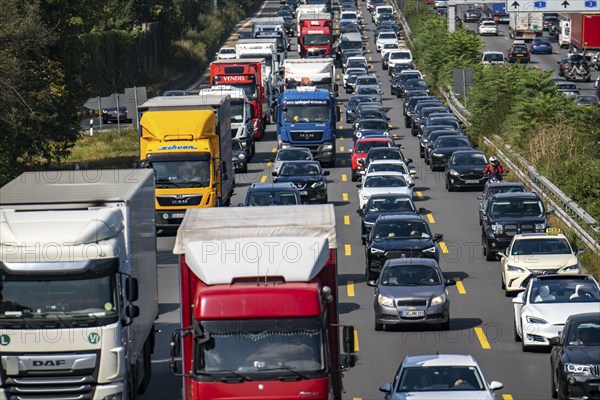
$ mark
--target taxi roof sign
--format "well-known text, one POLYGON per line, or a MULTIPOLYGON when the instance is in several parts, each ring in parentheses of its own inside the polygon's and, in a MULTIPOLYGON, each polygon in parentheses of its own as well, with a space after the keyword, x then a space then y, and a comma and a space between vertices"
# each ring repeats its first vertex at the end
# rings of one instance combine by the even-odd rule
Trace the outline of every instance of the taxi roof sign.
POLYGON ((561 232, 560 228, 546 228, 546 233, 549 234, 560 234, 561 232))

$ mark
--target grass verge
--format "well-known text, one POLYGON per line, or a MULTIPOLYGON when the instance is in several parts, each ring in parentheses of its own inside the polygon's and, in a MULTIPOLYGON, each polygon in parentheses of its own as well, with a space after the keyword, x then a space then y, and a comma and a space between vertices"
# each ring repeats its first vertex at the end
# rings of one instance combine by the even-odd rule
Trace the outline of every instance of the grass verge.
POLYGON ((61 166, 68 167, 74 164, 82 164, 91 169, 102 169, 131 168, 139 157, 139 142, 137 130, 130 128, 122 129, 120 133, 115 129, 99 131, 95 132, 93 136, 86 135, 77 141, 69 156, 62 161, 61 166))

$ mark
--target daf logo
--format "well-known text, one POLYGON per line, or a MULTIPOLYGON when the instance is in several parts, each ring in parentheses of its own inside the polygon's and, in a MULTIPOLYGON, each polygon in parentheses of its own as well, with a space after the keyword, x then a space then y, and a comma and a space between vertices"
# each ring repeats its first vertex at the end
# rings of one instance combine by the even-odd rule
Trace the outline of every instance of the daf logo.
POLYGON ((66 360, 33 360, 31 364, 35 367, 55 367, 62 366, 66 365, 66 360))

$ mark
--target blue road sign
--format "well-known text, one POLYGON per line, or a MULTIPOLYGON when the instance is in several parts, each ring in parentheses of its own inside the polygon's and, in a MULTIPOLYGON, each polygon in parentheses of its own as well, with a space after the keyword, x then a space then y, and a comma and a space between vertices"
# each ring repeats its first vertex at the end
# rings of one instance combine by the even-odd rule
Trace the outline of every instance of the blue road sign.
POLYGON ((547 6, 547 5, 546 1, 535 1, 534 4, 534 8, 546 8, 547 6))
POLYGON ((596 8, 598 6, 598 2, 594 0, 588 0, 583 4, 588 8, 596 8))

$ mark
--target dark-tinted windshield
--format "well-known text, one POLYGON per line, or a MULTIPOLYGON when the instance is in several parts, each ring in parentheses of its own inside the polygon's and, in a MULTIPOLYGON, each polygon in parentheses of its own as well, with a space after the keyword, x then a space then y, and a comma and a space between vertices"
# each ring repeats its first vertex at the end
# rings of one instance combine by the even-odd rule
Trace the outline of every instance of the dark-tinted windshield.
POLYGON ((374 151, 369 155, 368 156, 369 161, 375 160, 378 159, 392 159, 401 160, 402 156, 400 152, 398 151, 381 151, 377 150, 379 151, 374 151))
POLYGON ((454 154, 452 161, 453 165, 475 165, 486 166, 487 162, 485 155, 480 153, 471 153, 469 154, 454 154))
POLYGON ((438 138, 436 142, 436 147, 459 147, 468 146, 470 145, 468 139, 456 135, 456 137, 442 138, 438 138))
POLYGON ((393 172, 399 172, 403 174, 407 174, 409 173, 405 164, 403 163, 390 163, 387 162, 383 163, 371 163, 368 168, 368 172, 384 172, 388 171, 393 172))
POLYGON ((367 213, 382 212, 414 212, 415 210, 414 206, 412 202, 409 198, 371 198, 368 203, 366 207, 367 213))
POLYGON ((402 176, 386 175, 388 176, 375 175, 373 176, 367 176, 365 180, 364 186, 365 188, 384 187, 406 187, 407 185, 405 180, 402 176))
POLYGON ((490 196, 494 194, 503 193, 514 193, 518 192, 521 193, 525 192, 525 188, 522 186, 497 186, 489 188, 488 192, 488 196, 490 196))
POLYGON ((504 61, 504 57, 503 54, 497 53, 490 53, 492 54, 487 54, 484 56, 484 60, 490 62, 497 62, 504 61))
POLYGON ((393 32, 383 32, 379 34, 378 39, 397 39, 397 37, 395 33, 393 32))
POLYGON ((385 268, 380 279, 381 285, 384 286, 427 286, 440 285, 442 282, 441 276, 436 269, 428 265, 412 265, 405 265, 385 268))
POLYGON ((386 141, 362 141, 357 144, 356 151, 358 153, 367 153, 370 149, 380 147, 390 147, 390 143, 386 141))
POLYGON ((329 107, 325 105, 305 106, 307 105, 286 105, 284 109, 284 121, 288 123, 307 122, 325 122, 329 120, 329 107))
POLYGON ((378 95, 379 93, 379 91, 377 87, 371 86, 361 86, 357 88, 356 93, 359 94, 378 95))
POLYGON ((360 41, 352 41, 344 40, 346 41, 342 41, 340 45, 342 50, 357 49, 362 49, 362 42, 360 41))
POLYGON ((359 122, 358 127, 359 130, 387 130, 388 128, 388 124, 386 121, 380 120, 363 120, 359 122))
POLYGON ((397 52, 391 52, 390 55, 390 59, 393 60, 411 59, 412 58, 410 53, 408 52, 399 51, 397 52))
POLYGON ((435 367, 411 367, 403 369, 399 384, 397 390, 398 393, 407 392, 447 391, 486 391, 483 380, 477 368, 473 366, 437 366, 435 367))
POLYGON ((596 321, 590 321, 572 322, 569 328, 569 333, 565 344, 568 346, 575 346, 579 347, 584 346, 593 346, 597 348, 600 344, 600 324, 596 318, 596 321))
POLYGON ((397 221, 399 222, 381 223, 382 222, 376 223, 374 235, 374 240, 407 239, 427 239, 431 238, 431 234, 429 228, 425 222, 419 221, 397 221))
POLYGON ((311 153, 308 151, 296 149, 287 149, 279 151, 276 158, 277 161, 289 161, 304 160, 308 160, 312 158, 311 153))
POLYGON ((597 287, 593 281, 574 279, 562 279, 558 280, 536 280, 533 284, 529 296, 529 303, 571 303, 594 302, 600 302, 600 294, 597 287))
POLYGON ((234 122, 243 122, 244 107, 244 103, 241 99, 239 100, 232 100, 231 104, 230 113, 231 121, 234 122))
POLYGON ((566 239, 558 238, 554 239, 530 239, 516 240, 512 248, 511 255, 539 255, 562 254, 573 254, 569 245, 566 239))
POLYGON ((318 162, 303 163, 287 162, 282 165, 279 175, 284 176, 298 176, 317 175, 321 175, 320 166, 318 162))
POLYGON ((538 216, 544 214, 544 208, 540 200, 512 199, 510 200, 500 200, 494 201, 491 205, 491 214, 493 217, 510 216, 538 216))
POLYGON ((454 129, 460 129, 460 125, 458 121, 454 120, 446 119, 433 119, 429 121, 428 122, 428 126, 442 126, 440 125, 451 126, 453 130, 454 129))
POLYGON ((299 199, 295 192, 288 190, 278 190, 270 192, 260 191, 253 192, 249 195, 248 202, 247 206, 259 206, 282 205, 295 205, 300 204, 299 199))
POLYGON ((357 80, 357 85, 378 85, 378 81, 376 77, 368 76, 359 76, 357 80))

